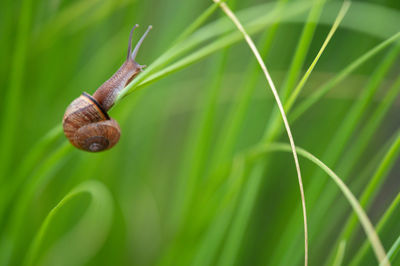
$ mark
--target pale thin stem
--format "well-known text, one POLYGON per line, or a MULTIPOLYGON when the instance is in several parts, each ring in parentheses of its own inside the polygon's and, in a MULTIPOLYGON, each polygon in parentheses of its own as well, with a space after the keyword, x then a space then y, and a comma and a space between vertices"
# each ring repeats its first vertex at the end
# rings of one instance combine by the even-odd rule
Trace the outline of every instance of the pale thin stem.
POLYGON ((303 186, 300 167, 298 160, 294 142, 288 121, 277 91, 270 75, 254 43, 251 38, 246 32, 244 28, 240 22, 227 5, 227 4, 218 0, 212 0, 218 4, 225 13, 233 22, 238 29, 243 35, 250 48, 254 54, 269 84, 278 106, 286 129, 292 150, 296 168, 298 179, 301 197, 303 213, 304 223, 304 237, 305 245, 304 243, 305 255, 304 264, 308 266, 308 236, 307 221, 306 206, 303 186))
MULTIPOLYGON (((297 153, 311 161, 323 170, 336 184, 342 192, 352 207, 358 218, 370 242, 376 256, 377 260, 382 264, 379 265, 391 266, 387 256, 382 244, 376 231, 370 220, 362 207, 360 203, 351 191, 338 175, 325 164, 320 160, 312 154, 302 148, 296 147, 297 153)), ((258 146, 249 152, 250 159, 259 157, 267 152, 278 151, 291 151, 292 147, 286 144, 282 143, 271 143, 273 144, 262 145, 258 146)))

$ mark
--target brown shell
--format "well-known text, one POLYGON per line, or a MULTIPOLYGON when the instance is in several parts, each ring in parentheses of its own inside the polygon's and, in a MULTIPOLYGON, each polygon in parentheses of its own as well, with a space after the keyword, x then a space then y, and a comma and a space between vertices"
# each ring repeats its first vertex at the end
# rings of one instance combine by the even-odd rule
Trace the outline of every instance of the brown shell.
POLYGON ((63 122, 63 127, 65 135, 74 146, 80 149, 92 152, 96 152, 108 149, 114 146, 118 142, 120 135, 120 129, 118 123, 114 120, 108 117, 107 113, 103 111, 96 101, 89 94, 83 94, 69 105, 64 115, 63 122))

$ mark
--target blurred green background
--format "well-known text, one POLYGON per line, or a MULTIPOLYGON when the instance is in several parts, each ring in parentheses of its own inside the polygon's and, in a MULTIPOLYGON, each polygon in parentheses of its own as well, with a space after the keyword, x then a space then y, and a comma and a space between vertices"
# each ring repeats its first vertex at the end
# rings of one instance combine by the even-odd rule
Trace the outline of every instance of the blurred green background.
MULTIPOLYGON (((300 196, 293 159, 290 153, 270 152, 255 160, 241 160, 241 156, 257 145, 288 141, 268 85, 250 50, 231 23, 212 1, 154 0, 141 1, 129 0, 2 0, 0 6, 0 92, 1 106, 0 133, 2 141, 0 156, 0 265, 302 265, 304 253, 303 231, 300 196), (134 43, 149 24, 154 26, 137 56, 138 63, 150 66, 158 58, 176 53, 176 57, 154 70, 156 75, 175 63, 210 47, 203 55, 164 74, 157 80, 122 99, 109 113, 121 126, 121 141, 111 150, 96 154, 79 151, 68 144, 60 129, 63 114, 69 103, 84 91, 92 93, 119 68, 125 59, 130 28, 137 23, 141 25, 134 35, 134 43), (179 36, 196 20, 201 22, 192 34, 186 35, 173 47, 179 36), (276 135, 267 135, 274 120, 278 121, 276 135), (229 36, 240 36, 224 43, 229 36)), ((396 0, 353 1, 345 17, 326 48, 292 109, 287 112, 296 145, 306 149, 334 170, 361 202, 377 230, 386 251, 391 250, 391 265, 400 265, 400 256, 396 256, 400 248, 400 163, 399 159, 400 139, 400 60, 400 2, 396 0), (315 97, 316 103, 301 110, 301 106, 315 97)), ((251 32, 278 89, 284 104, 316 56, 338 13, 342 2, 318 0, 301 1, 229 0, 228 4, 251 32)), ((376 258, 346 198, 322 170, 304 158, 300 158, 309 220, 309 265, 377 265, 376 258)))

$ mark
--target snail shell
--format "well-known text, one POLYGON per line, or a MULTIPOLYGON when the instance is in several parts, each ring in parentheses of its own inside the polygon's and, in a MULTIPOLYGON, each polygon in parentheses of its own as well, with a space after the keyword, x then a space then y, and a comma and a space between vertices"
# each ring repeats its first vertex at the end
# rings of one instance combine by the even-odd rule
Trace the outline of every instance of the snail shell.
POLYGON ((74 100, 68 107, 64 115, 63 122, 63 128, 66 136, 74 146, 80 149, 92 152, 97 152, 109 149, 117 143, 120 137, 120 128, 118 124, 115 120, 110 118, 93 97, 86 93, 83 93, 80 97, 74 100))

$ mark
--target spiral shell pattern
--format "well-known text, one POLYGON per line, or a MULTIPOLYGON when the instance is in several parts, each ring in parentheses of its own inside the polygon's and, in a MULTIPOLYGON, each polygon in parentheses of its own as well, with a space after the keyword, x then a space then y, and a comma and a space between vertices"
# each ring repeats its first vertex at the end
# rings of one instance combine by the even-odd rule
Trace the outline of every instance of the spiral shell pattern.
POLYGON ((73 101, 68 107, 64 115, 63 122, 63 127, 65 135, 74 146, 80 149, 92 152, 97 152, 109 149, 117 143, 120 137, 120 129, 118 124, 115 120, 110 118, 107 113, 103 111, 101 107, 94 98, 85 93, 73 101))

